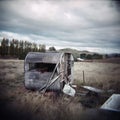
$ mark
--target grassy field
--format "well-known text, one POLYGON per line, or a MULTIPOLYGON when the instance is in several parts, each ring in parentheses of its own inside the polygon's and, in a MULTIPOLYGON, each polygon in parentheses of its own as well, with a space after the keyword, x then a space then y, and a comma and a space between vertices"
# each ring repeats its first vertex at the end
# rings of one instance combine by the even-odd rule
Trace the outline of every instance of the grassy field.
MULTIPOLYGON (((83 117, 83 112, 89 110, 91 110, 91 108, 98 108, 102 105, 109 95, 106 97, 99 99, 93 96, 88 98, 83 97, 79 96, 71 97, 64 95, 61 94, 58 98, 54 94, 49 94, 41 95, 38 91, 34 91, 26 90, 24 86, 24 61, 16 60, 0 60, 0 107, 1 117, 2 117, 9 120, 11 116, 14 119, 27 119, 31 120, 35 119, 42 120, 72 120, 76 119, 77 120, 83 117), (83 104, 82 103, 82 102, 87 103, 87 105, 83 104), (90 101, 93 100, 94 98, 94 101, 90 101)), ((83 83, 83 70, 85 74, 85 85, 90 85, 101 89, 108 90, 113 89, 116 93, 120 93, 120 64, 113 63, 109 63, 87 62, 76 62, 74 66, 74 72, 75 84, 77 84, 77 88, 79 91, 79 87, 84 84, 83 83)), ((92 120, 92 116, 91 119, 92 120)))
POLYGON ((91 62, 77 62, 76 64, 75 62, 74 73, 74 77, 76 82, 77 80, 78 84, 82 84, 83 82, 83 70, 84 72, 85 85, 89 85, 105 90, 113 89, 114 90, 117 92, 120 92, 120 64, 111 63, 107 63, 91 62))

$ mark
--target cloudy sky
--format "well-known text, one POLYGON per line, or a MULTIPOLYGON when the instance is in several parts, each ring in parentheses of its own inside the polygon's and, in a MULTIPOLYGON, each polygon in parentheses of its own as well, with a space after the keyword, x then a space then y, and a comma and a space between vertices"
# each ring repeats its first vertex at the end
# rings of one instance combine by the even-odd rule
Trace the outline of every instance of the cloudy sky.
POLYGON ((26 40, 38 43, 39 44, 44 44, 48 47, 53 46, 58 49, 63 48, 74 48, 80 50, 87 50, 96 52, 107 53, 111 53, 115 52, 120 53, 120 2, 112 0, 0 0, 0 39, 4 37, 10 39, 14 38, 20 40, 26 40))

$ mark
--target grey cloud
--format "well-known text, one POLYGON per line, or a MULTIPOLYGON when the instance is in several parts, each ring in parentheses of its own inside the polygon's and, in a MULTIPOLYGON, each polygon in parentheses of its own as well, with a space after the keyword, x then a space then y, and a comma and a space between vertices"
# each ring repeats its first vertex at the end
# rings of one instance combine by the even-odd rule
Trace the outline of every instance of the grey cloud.
POLYGON ((116 11, 116 5, 114 1, 94 1, 90 2, 89 0, 82 0, 72 1, 74 0, 60 2, 56 0, 56 1, 31 0, 31 2, 27 1, 19 0, 12 0, 6 1, 8 0, 4 1, 0 1, 0 15, 1 13, 0 22, 0 31, 6 31, 19 34, 22 36, 28 36, 29 40, 37 40, 37 42, 40 42, 49 46, 52 45, 52 46, 67 47, 81 48, 82 47, 101 48, 118 49, 118 52, 120 52, 119 45, 120 47, 120 35, 119 37, 120 29, 120 18, 118 8, 116 11))

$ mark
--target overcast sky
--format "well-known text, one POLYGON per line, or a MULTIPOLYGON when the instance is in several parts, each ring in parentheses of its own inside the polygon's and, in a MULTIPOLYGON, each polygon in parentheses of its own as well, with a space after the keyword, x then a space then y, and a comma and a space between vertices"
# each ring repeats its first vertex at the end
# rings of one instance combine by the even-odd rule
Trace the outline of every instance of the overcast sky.
POLYGON ((0 38, 4 38, 3 37, 11 39, 14 38, 20 40, 26 40, 38 43, 39 44, 44 44, 48 47, 53 46, 58 49, 63 48, 74 48, 80 50, 87 50, 96 52, 107 53, 111 53, 115 52, 120 53, 120 4, 118 1, 110 0, 55 0, 0 0, 0 38))

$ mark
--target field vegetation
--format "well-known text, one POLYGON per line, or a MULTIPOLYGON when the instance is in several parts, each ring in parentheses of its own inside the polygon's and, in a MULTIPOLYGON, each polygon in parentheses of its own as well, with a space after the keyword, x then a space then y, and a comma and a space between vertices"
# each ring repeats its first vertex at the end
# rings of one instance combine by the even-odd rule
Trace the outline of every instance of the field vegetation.
POLYGON ((109 90, 112 89, 116 91, 117 92, 119 92, 120 90, 120 64, 110 63, 93 62, 76 62, 75 65, 74 70, 74 74, 75 82, 79 82, 76 84, 80 85, 83 84, 83 72, 84 70, 84 75, 85 77, 84 76, 85 85, 89 85, 95 87, 105 90, 109 90))
MULTIPOLYGON (((72 120, 76 119, 76 120, 84 118, 86 119, 86 117, 83 113, 88 110, 91 110, 91 108, 99 108, 105 101, 109 96, 102 98, 96 98, 96 96, 92 96, 88 98, 79 96, 71 97, 61 94, 57 96, 53 93, 47 93, 44 95, 41 94, 37 91, 32 91, 25 89, 24 84, 24 61, 22 60, 0 60, 0 107, 1 117, 4 119, 18 119, 23 120, 21 119, 38 120, 72 120)), ((107 91, 112 89, 116 93, 120 93, 120 64, 91 62, 75 62, 74 67, 74 73, 75 83, 73 84, 77 84, 77 88, 76 88, 79 92, 81 84, 82 85, 90 85, 107 91), (83 70, 85 74, 85 83, 83 83, 83 70)), ((90 111, 87 115, 90 120, 93 117, 89 118, 90 111)))

